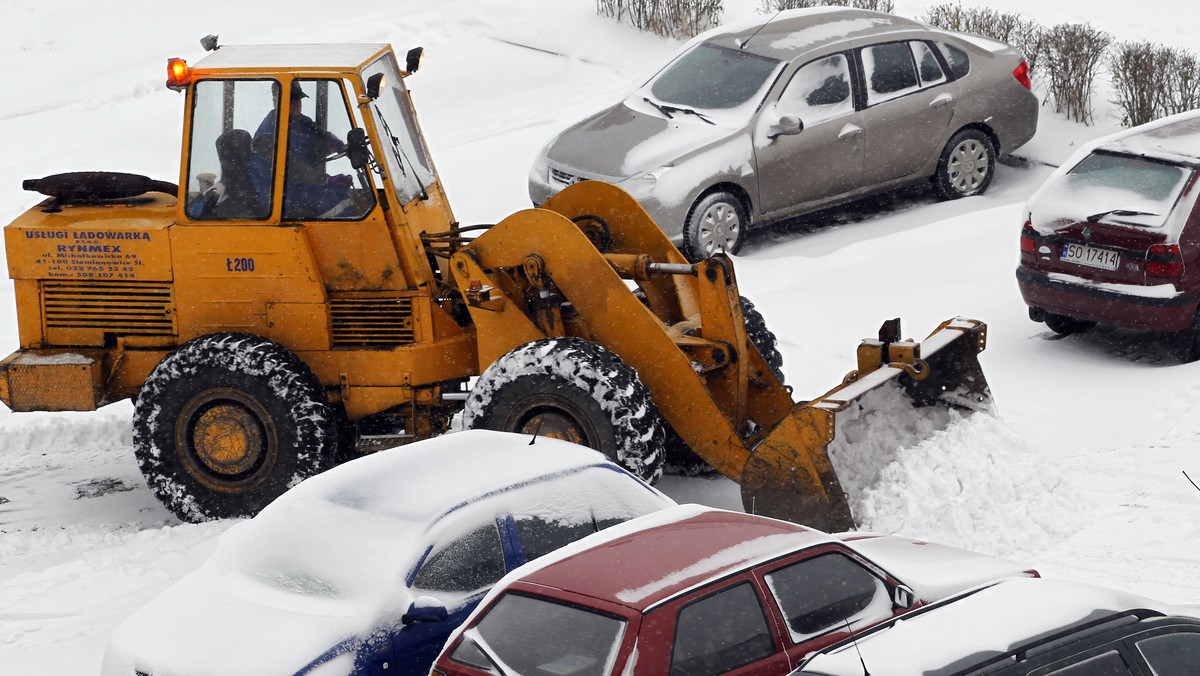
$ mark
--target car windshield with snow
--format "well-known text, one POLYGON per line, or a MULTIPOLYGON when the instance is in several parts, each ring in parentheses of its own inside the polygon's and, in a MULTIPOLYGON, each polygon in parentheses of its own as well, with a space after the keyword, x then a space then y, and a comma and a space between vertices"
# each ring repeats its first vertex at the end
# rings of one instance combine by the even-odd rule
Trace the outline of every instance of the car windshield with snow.
POLYGON ((613 182, 632 195, 693 260, 722 250, 735 254, 745 240, 747 229, 905 185, 931 183, 947 199, 983 194, 992 180, 997 159, 1026 143, 1035 133, 1039 107, 1022 54, 1004 44, 939 29, 888 14, 844 7, 788 10, 766 20, 714 29, 694 39, 654 77, 621 101, 567 128, 548 143, 529 171, 529 193, 537 206, 567 186, 586 179, 613 182))
POLYGON ((685 504, 623 524, 583 539, 504 578, 446 647, 434 666, 434 674, 463 676, 483 674, 543 674, 636 675, 778 674, 796 666, 805 654, 857 631, 974 585, 1006 575, 1037 575, 1007 560, 900 537, 852 533, 835 536, 784 521, 685 504))
POLYGON ((1021 238, 1017 280, 1031 318, 1064 335, 1087 330, 1100 323, 1165 333, 1179 358, 1190 362, 1200 358, 1200 227, 1196 224, 1197 170, 1200 166, 1200 114, 1192 112, 1126 130, 1089 144, 1068 161, 1027 202, 1021 238))
POLYGON ((462 622, 493 583, 518 566, 601 529, 671 506, 673 502, 592 450, 562 441, 496 432, 469 430, 361 458, 308 480, 283 495, 254 518, 227 531, 209 560, 126 620, 113 635, 105 659, 104 674, 367 674, 424 674, 452 629, 462 622))

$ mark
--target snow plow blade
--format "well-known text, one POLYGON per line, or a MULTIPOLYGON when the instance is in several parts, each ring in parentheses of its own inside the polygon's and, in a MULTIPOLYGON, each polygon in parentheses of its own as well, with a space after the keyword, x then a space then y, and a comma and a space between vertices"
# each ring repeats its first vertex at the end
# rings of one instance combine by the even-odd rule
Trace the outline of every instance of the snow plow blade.
POLYGON ((912 447, 961 417, 991 407, 991 394, 977 357, 986 344, 986 325, 979 321, 959 318, 945 321, 923 343, 899 340, 899 319, 885 323, 877 340, 863 340, 858 349, 858 369, 849 373, 841 384, 815 400, 798 404, 750 453, 739 478, 746 511, 800 523, 831 532, 854 529, 855 523, 847 494, 858 494, 901 449, 912 447))

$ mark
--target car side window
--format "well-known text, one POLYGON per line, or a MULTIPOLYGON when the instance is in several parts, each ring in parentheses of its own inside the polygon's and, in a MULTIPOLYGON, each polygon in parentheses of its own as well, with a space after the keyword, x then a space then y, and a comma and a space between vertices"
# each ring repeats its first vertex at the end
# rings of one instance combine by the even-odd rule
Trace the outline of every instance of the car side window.
POLYGON ((594 532, 598 529, 591 521, 583 523, 573 523, 536 516, 524 516, 516 519, 515 523, 524 553, 526 561, 531 561, 594 532))
POLYGON ((490 587, 506 573, 503 550, 496 525, 491 523, 468 533, 427 557, 414 577, 413 587, 432 591, 471 592, 490 587))
POLYGON ((806 64, 798 69, 779 98, 778 109, 781 114, 793 114, 798 116, 806 127, 810 127, 823 121, 854 111, 848 60, 843 54, 835 54, 806 64))
POLYGON ((920 87, 912 52, 907 42, 894 42, 863 48, 861 52, 864 72, 867 85, 867 104, 872 105, 895 98, 916 90, 920 87))
POLYGON ((682 608, 678 616, 670 672, 671 676, 705 676, 722 673, 774 655, 775 647, 760 600, 749 582, 743 582, 696 601, 682 608))
POLYGON ((968 55, 962 50, 952 45, 940 41, 935 43, 945 59, 949 67, 950 72, 955 79, 959 79, 967 75, 970 69, 970 61, 968 55))
POLYGON ((891 614, 891 606, 884 582, 852 559, 837 553, 828 553, 803 560, 783 568, 775 570, 765 576, 768 587, 778 603, 794 641, 798 642, 807 636, 841 625, 865 611, 875 619, 884 619, 891 614))
POLYGON ((916 63, 922 87, 935 85, 948 80, 931 48, 926 43, 918 41, 909 42, 916 63))
POLYGON ((1110 651, 1063 668, 1041 673, 1045 676, 1130 676, 1131 672, 1124 660, 1117 651, 1110 651))
POLYGON ((1200 633, 1187 632, 1183 633, 1163 634, 1136 641, 1136 647, 1151 668, 1154 676, 1184 676, 1195 673, 1196 665, 1200 664, 1200 633))

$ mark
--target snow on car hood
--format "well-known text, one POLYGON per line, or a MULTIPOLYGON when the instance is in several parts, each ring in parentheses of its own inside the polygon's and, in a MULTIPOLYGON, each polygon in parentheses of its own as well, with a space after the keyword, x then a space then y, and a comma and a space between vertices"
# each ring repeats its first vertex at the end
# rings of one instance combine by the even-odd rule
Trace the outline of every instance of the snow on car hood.
POLYGON ((292 673, 347 637, 363 635, 381 618, 404 611, 411 600, 397 563, 413 556, 407 551, 418 530, 416 524, 398 527, 393 519, 346 508, 300 501, 268 529, 250 521, 238 524, 222 535, 217 551, 206 563, 131 616, 114 632, 106 659, 106 673, 132 673, 128 665, 150 673, 210 673, 237 674, 292 673), (294 555, 297 547, 304 547, 308 554, 302 558, 294 555))
POLYGON ((636 109, 644 106, 647 111, 653 110, 650 104, 634 103, 632 99, 614 105, 589 117, 567 129, 548 145, 546 153, 547 160, 587 177, 615 182, 677 161, 695 152, 736 134, 737 130, 720 125, 711 125, 684 113, 673 113, 674 119, 636 109))

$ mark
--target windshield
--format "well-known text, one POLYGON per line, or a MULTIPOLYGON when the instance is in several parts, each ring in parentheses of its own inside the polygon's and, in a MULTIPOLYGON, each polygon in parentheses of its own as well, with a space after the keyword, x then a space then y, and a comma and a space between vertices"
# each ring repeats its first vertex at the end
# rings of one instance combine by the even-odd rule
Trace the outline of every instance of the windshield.
POLYGON ((379 97, 371 103, 371 111, 374 116, 378 135, 384 146, 385 162, 393 183, 401 200, 406 203, 421 195, 434 182, 434 173, 412 111, 407 93, 392 55, 388 53, 362 71, 363 80, 368 82, 373 75, 382 74, 379 97))
MULTIPOLYGON (((601 676, 610 672, 624 632, 625 622, 619 618, 545 599, 508 592, 479 622, 475 630, 485 646, 505 665, 517 674, 571 674, 575 676, 601 676)), ((477 649, 464 640, 452 656, 455 660, 478 664, 479 656, 472 652, 477 649)))
POLYGON ((1088 156, 1048 189, 1032 210, 1036 225, 1051 226, 1066 219, 1075 222, 1089 220, 1123 224, 1149 228, 1162 228, 1193 171, 1187 167, 1147 158, 1102 151, 1098 151, 1088 156))
POLYGON ((659 101, 670 104, 703 109, 732 109, 753 101, 756 106, 762 99, 774 73, 782 66, 780 61, 708 43, 701 43, 674 61, 652 81, 650 91, 659 101))

